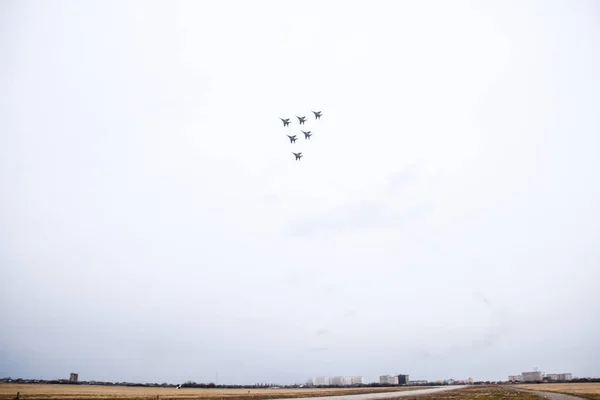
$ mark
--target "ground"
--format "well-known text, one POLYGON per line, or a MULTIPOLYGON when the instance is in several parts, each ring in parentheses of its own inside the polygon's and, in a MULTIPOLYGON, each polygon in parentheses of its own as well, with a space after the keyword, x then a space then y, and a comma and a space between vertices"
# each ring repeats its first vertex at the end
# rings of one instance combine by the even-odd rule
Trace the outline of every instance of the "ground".
POLYGON ((592 400, 600 400, 600 383, 556 383, 554 384, 522 384, 514 385, 514 387, 531 390, 553 392, 569 394, 578 396, 592 400))
POLYGON ((481 386, 477 385, 462 389, 416 396, 410 396, 402 398, 402 400, 498 400, 502 399, 521 400, 543 400, 542 398, 532 393, 521 392, 512 390, 508 388, 499 386, 481 386))
MULTIPOLYGON (((162 388, 73 385, 32 385, 0 384, 0 400, 14 399, 18 391, 21 399, 48 400, 66 399, 71 400, 117 400, 156 399, 158 395, 160 400, 172 399, 177 400, 190 399, 213 400, 251 400, 336 395, 398 391, 404 391, 414 389, 423 389, 423 387, 379 388, 323 389, 188 389, 162 388)), ((592 400, 600 400, 600 383, 573 383, 571 384, 547 384, 496 386, 472 386, 467 388, 443 392, 414 396, 403 397, 402 400, 498 400, 502 399, 521 400, 541 400, 541 398, 532 393, 521 392, 510 389, 515 388, 571 394, 583 397, 592 400)))
POLYGON ((112 386, 66 385, 32 384, 23 385, 15 384, 0 384, 0 400, 14 399, 18 391, 21 399, 50 400, 66 399, 71 400, 96 400, 109 399, 116 400, 155 399, 158 395, 160 400, 171 399, 234 400, 250 400, 284 398, 293 398, 317 396, 338 395, 400 391, 419 389, 419 387, 377 388, 320 389, 231 389, 163 388, 112 386))

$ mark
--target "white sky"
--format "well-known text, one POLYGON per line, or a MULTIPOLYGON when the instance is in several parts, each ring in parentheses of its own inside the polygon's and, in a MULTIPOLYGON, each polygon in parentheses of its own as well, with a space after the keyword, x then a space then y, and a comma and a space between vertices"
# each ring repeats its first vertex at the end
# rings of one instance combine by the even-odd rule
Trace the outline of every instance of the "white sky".
POLYGON ((369 381, 388 373, 408 373, 413 379, 501 379, 536 366, 547 372, 570 372, 579 376, 600 375, 599 279, 600 275, 600 7, 596 1, 404 1, 400 2, 302 1, 145 1, 4 1, 0 8, 0 376, 57 378, 79 371, 81 379, 177 382, 188 380, 225 383, 300 382, 313 375, 363 375, 369 381), (313 137, 305 141, 294 115, 305 115, 313 137), (284 129, 279 117, 291 117, 293 125, 284 129), (285 134, 294 132, 300 139, 292 146, 285 134), (323 118, 316 122, 310 110, 323 110, 323 118), (303 152, 304 158, 296 163, 291 150, 303 152))

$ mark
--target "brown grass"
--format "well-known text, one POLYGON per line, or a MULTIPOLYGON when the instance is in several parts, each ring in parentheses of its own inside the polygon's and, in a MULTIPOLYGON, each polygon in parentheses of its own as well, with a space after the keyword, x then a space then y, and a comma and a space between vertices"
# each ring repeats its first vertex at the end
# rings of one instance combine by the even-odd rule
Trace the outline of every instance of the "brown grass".
POLYGON ((593 400, 600 400, 600 383, 556 383, 554 384, 518 384, 513 386, 522 389, 562 393, 574 395, 593 400))
POLYGON ((0 400, 13 399, 19 391, 21 399, 50 400, 62 399, 75 400, 95 400, 108 399, 115 400, 156 399, 157 395, 161 400, 170 399, 235 400, 252 400, 282 398, 296 398, 318 396, 342 395, 372 393, 402 391, 418 389, 418 387, 378 388, 356 388, 324 389, 315 388, 295 389, 238 389, 164 388, 113 386, 64 385, 41 384, 0 384, 0 400))
POLYGON ((515 391, 505 387, 497 386, 481 386, 477 385, 462 389, 453 390, 445 392, 440 392, 415 396, 409 396, 396 399, 399 400, 502 400, 506 399, 517 400, 541 400, 540 397, 531 393, 515 391))

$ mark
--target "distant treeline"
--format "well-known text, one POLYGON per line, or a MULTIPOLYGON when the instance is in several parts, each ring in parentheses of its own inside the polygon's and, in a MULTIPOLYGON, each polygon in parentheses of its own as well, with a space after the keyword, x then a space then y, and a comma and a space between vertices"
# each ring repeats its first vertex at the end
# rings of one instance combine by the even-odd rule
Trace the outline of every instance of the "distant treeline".
MULTIPOLYGON (((423 382, 406 385, 382 384, 378 383, 358 384, 346 386, 335 385, 317 386, 309 386, 302 384, 284 385, 260 383, 251 385, 227 385, 211 383, 197 383, 192 381, 188 381, 182 384, 156 383, 107 382, 99 381, 85 381, 73 382, 67 379, 50 380, 2 378, 0 383, 27 384, 58 384, 81 385, 114 386, 153 387, 209 388, 238 389, 275 388, 296 388, 300 389, 305 388, 358 388, 363 387, 367 388, 382 387, 417 386, 461 385, 464 383, 453 383, 423 382)), ((550 381, 546 380, 526 383, 569 383, 600 382, 600 378, 577 378, 569 381, 550 381)), ((474 385, 506 384, 521 383, 523 382, 497 381, 474 381, 474 385)))

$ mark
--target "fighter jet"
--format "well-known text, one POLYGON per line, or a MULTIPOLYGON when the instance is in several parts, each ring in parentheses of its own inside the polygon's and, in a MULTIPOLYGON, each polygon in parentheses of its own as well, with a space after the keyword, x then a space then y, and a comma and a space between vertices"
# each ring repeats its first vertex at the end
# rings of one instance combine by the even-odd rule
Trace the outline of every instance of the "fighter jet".
POLYGON ((285 119, 281 118, 279 118, 283 121, 284 127, 288 126, 290 123, 290 119, 288 118, 285 119))
POLYGON ((322 112, 320 111, 314 112, 316 111, 312 111, 315 115, 315 119, 320 119, 320 118, 322 114, 322 112))
POLYGON ((296 161, 300 160, 303 156, 301 152, 297 153, 294 153, 293 151, 293 153, 295 156, 296 161))
POLYGON ((291 135, 293 136, 287 135, 290 140, 291 143, 294 143, 297 139, 296 135, 291 135))
POLYGON ((312 137, 311 131, 306 132, 304 131, 300 131, 305 135, 305 139, 310 139, 311 135, 312 137))
POLYGON ((306 117, 300 117, 296 116, 299 120, 300 125, 304 124, 306 120, 306 117))

